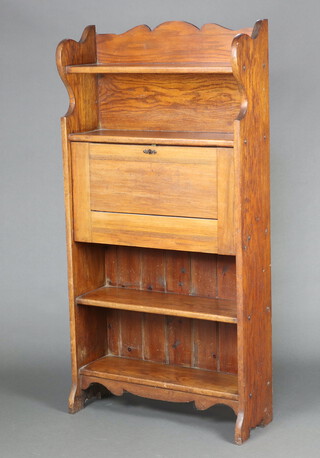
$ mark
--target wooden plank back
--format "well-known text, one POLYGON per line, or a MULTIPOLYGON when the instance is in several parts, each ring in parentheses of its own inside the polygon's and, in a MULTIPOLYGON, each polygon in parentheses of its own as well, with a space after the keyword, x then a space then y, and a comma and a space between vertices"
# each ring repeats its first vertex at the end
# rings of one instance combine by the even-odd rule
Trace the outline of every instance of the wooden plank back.
MULTIPOLYGON (((109 246, 106 250, 106 281, 108 285, 151 291, 157 291, 196 296, 226 299, 235 298, 235 256, 221 256, 205 254, 109 246), (128 260, 133 267, 129 268, 128 260)), ((134 322, 135 329, 142 334, 141 359, 175 364, 212 370, 219 370, 235 374, 237 373, 237 340, 236 325, 231 324, 211 322, 202 320, 183 319, 158 315, 141 313, 140 323, 134 322)), ((108 310, 108 332, 109 354, 125 354, 129 357, 133 357, 136 352, 136 340, 132 338, 126 322, 130 322, 132 314, 122 311, 108 310), (126 348, 121 347, 126 343, 126 348), (128 347, 133 350, 128 352, 128 347)))

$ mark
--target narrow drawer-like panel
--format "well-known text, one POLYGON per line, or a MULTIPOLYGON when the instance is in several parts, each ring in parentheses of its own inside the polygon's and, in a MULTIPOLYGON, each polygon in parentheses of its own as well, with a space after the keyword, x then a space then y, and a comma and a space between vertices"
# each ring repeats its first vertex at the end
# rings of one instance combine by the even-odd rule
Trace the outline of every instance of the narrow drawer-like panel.
POLYGON ((216 148, 163 146, 123 145, 89 144, 90 191, 91 210, 127 213, 205 218, 217 218, 217 155, 216 148))
POLYGON ((101 212, 91 211, 92 235, 91 241, 94 243, 100 243, 154 248, 163 249, 189 251, 195 251, 213 253, 217 252, 217 220, 211 220, 192 218, 170 217, 115 213, 101 212))

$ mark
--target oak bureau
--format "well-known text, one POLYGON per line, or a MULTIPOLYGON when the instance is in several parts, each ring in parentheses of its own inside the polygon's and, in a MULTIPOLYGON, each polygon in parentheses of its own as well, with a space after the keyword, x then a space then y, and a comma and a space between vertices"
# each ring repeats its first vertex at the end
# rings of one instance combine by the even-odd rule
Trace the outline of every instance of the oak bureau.
POLYGON ((194 402, 197 409, 206 409, 218 403, 230 406, 236 414, 235 443, 240 444, 248 438, 251 428, 269 423, 272 417, 269 161, 268 31, 267 20, 261 20, 254 27, 233 31, 214 24, 206 24, 200 29, 186 22, 166 22, 151 30, 146 26, 138 26, 122 34, 96 34, 94 26, 87 26, 79 42, 64 39, 57 48, 57 66, 70 98, 69 110, 61 120, 63 152, 69 287, 72 376, 69 410, 73 413, 83 408, 87 398, 113 393, 118 396, 128 392, 144 397, 177 402, 194 402))

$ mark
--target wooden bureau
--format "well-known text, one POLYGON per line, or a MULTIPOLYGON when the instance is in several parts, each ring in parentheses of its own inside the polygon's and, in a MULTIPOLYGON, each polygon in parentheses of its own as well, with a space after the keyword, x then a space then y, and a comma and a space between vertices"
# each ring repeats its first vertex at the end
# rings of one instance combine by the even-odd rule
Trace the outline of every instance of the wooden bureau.
POLYGON ((217 403, 229 405, 236 413, 235 442, 240 444, 249 437, 251 428, 269 423, 272 417, 269 160, 268 39, 267 19, 256 23, 254 27, 235 31, 213 24, 206 24, 200 29, 185 22, 166 22, 151 31, 147 26, 138 26, 122 34, 96 34, 94 26, 87 26, 80 41, 64 40, 57 47, 57 66, 70 98, 69 112, 61 119, 63 148, 71 335, 72 384, 68 409, 73 413, 84 407, 86 399, 111 393, 121 395, 126 391, 144 397, 177 402, 194 402, 198 409, 206 409, 217 403))

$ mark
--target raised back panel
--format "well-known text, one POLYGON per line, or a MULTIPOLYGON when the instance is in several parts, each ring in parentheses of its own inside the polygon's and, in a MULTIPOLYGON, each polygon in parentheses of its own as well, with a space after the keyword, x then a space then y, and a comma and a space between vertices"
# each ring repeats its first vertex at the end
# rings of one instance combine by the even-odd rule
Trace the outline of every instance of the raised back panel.
POLYGON ((97 59, 99 63, 161 63, 165 62, 180 63, 188 63, 201 62, 205 63, 214 62, 231 62, 231 44, 234 36, 240 33, 246 33, 251 35, 252 28, 248 28, 235 31, 220 26, 215 24, 206 24, 200 29, 189 23, 176 21, 164 23, 152 30, 147 26, 144 25, 138 26, 122 34, 98 34, 96 39, 97 41, 97 59))
POLYGON ((232 75, 204 75, 199 74, 187 75, 168 74, 164 75, 150 74, 116 74, 112 75, 102 75, 99 79, 99 99, 100 127, 107 129, 181 131, 208 132, 233 132, 233 122, 240 110, 240 96, 237 83, 232 75))

